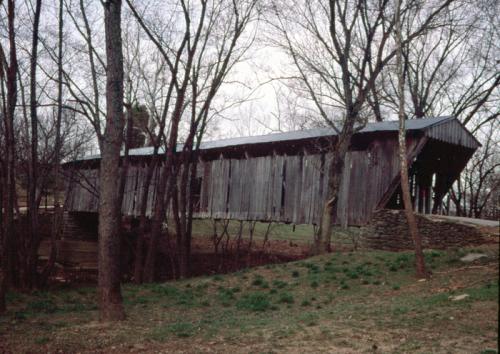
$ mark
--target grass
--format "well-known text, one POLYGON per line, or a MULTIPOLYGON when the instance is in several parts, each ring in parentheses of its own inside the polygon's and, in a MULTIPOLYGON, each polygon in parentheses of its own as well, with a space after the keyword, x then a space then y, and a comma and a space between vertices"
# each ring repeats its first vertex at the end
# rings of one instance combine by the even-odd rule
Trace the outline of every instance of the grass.
MULTIPOLYGON (((277 223, 272 225, 269 231, 269 238, 273 240, 282 240, 300 243, 307 243, 311 241, 314 234, 314 229, 312 225, 303 224, 299 225, 277 223)), ((353 239, 359 238, 359 228, 353 227, 345 228, 335 227, 335 243, 352 246, 353 239)), ((193 236, 204 236, 213 234, 213 225, 211 220, 205 219, 195 219, 193 222, 193 236)), ((258 240, 262 240, 268 230, 268 222, 256 222, 253 237, 258 240)), ((238 221, 230 221, 228 228, 228 232, 232 235, 238 234, 240 226, 238 221)), ((243 224, 243 237, 248 239, 249 235, 248 223, 243 224)), ((222 228, 219 225, 219 230, 222 228)), ((168 224, 173 225, 173 223, 168 224)))
POLYGON ((63 287, 47 292, 28 294, 8 293, 8 314, 0 319, 0 351, 23 352, 43 352, 108 351, 127 352, 139 345, 149 351, 286 352, 307 346, 313 352, 373 352, 374 348, 383 352, 456 352, 487 353, 497 349, 498 315, 498 250, 497 246, 487 249, 491 258, 473 266, 460 263, 457 258, 468 251, 426 251, 426 262, 435 272, 429 281, 419 282, 414 277, 412 253, 368 252, 336 253, 271 267, 261 267, 232 274, 203 277, 161 284, 148 284, 140 286, 129 284, 123 286, 124 302, 128 318, 125 322, 109 325, 97 323, 96 292, 94 287, 71 288, 63 287), (464 301, 450 301, 450 295, 469 294, 464 301))

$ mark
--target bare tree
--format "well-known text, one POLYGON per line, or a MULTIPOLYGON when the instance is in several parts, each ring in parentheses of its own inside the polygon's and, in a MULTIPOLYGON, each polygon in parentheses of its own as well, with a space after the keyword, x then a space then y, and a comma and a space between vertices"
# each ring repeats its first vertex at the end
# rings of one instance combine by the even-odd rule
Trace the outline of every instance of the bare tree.
MULTIPOLYGON (((180 38, 173 37, 174 32, 163 31, 160 35, 153 23, 149 22, 144 14, 140 14, 131 1, 127 1, 135 17, 148 37, 161 55, 170 76, 169 88, 161 110, 160 131, 162 133, 168 111, 170 116, 168 137, 165 141, 165 161, 161 166, 160 176, 153 210, 152 227, 148 249, 144 264, 143 276, 145 281, 152 281, 154 277, 154 268, 162 224, 166 217, 167 208, 172 200, 172 211, 176 228, 179 259, 178 263, 181 276, 185 276, 187 272, 187 261, 189 257, 192 210, 191 191, 194 180, 195 166, 190 163, 197 160, 192 152, 200 142, 206 127, 213 99, 232 68, 241 58, 245 50, 236 46, 244 30, 254 14, 255 1, 238 1, 227 5, 222 1, 203 1, 197 5, 181 1, 177 4, 182 17, 176 24, 169 23, 156 25, 163 28, 174 29, 177 24, 182 23, 180 38), (184 126, 187 132, 182 153, 178 157, 175 151, 184 126)), ((156 152, 159 141, 154 143, 155 149, 151 164, 157 165, 156 152)), ((136 275, 139 279, 140 264, 136 263, 136 275)), ((142 251, 138 242, 138 262, 142 251)))
MULTIPOLYGON (((268 21, 273 29, 271 43, 288 54, 296 71, 294 75, 287 75, 298 86, 294 86, 310 104, 305 108, 313 115, 319 116, 319 120, 325 125, 332 128, 336 135, 331 141, 332 155, 328 171, 328 184, 320 228, 316 238, 313 252, 318 253, 327 251, 330 246, 330 238, 335 215, 340 181, 352 135, 365 125, 370 108, 369 95, 373 93, 374 87, 380 74, 391 62, 396 54, 396 49, 390 38, 394 31, 393 7, 388 2, 362 1, 347 2, 332 0, 326 3, 320 1, 272 2, 273 17, 268 21)), ((448 0, 426 9, 416 7, 410 2, 401 11, 402 18, 415 17, 419 20, 402 41, 403 45, 407 44, 436 25, 440 15, 453 0, 448 0)))
MULTIPOLYGON (((487 209, 489 204, 498 202, 494 198, 500 188, 500 180, 499 175, 500 163, 499 159, 500 153, 499 143, 500 141, 498 133, 500 127, 500 123, 497 121, 482 126, 477 132, 483 144, 472 158, 468 165, 464 170, 451 191, 449 196, 453 203, 456 215, 461 216, 478 218, 487 217, 487 209)), ((449 213, 451 208, 449 206, 447 212, 449 213)))
POLYGON ((121 287, 120 250, 120 226, 121 200, 119 196, 119 186, 116 182, 120 175, 119 166, 124 124, 123 111, 123 60, 121 34, 121 0, 109 0, 103 4, 106 40, 106 56, 107 60, 106 71, 106 99, 107 105, 105 133, 101 139, 101 152, 99 198, 99 255, 98 259, 99 265, 99 280, 98 278, 100 321, 113 321, 125 319, 125 315, 122 303, 121 287))
POLYGON ((416 273, 418 278, 425 278, 427 274, 425 266, 424 256, 422 250, 421 238, 419 233, 415 216, 413 212, 409 183, 407 156, 405 122, 406 118, 405 109, 404 81, 403 58, 402 38, 401 13, 401 0, 396 0, 395 23, 395 35, 396 39, 398 86, 399 108, 398 112, 399 124, 398 136, 399 148, 400 172, 401 177, 400 180, 405 212, 408 224, 409 231, 414 243, 416 264, 416 273))

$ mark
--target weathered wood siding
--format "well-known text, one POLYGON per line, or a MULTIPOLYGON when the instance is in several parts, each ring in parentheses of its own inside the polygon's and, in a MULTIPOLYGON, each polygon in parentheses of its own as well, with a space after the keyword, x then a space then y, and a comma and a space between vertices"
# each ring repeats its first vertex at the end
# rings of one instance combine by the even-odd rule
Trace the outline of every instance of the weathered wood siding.
MULTIPOLYGON (((198 162, 197 178, 201 178, 201 191, 199 199, 199 210, 194 216, 198 218, 226 218, 244 220, 274 221, 301 224, 319 224, 327 183, 328 170, 332 154, 312 154, 302 153, 297 155, 284 155, 272 154, 267 156, 238 159, 221 157, 215 160, 198 162)), ((349 152, 346 159, 344 173, 342 177, 337 211, 336 222, 343 225, 361 225, 369 220, 372 212, 398 173, 399 167, 396 138, 381 140, 374 140, 367 150, 349 152)), ((97 212, 98 198, 91 185, 97 186, 98 182, 97 170, 79 170, 83 184, 73 183, 70 189, 67 210, 74 211, 97 212)), ((144 188, 146 168, 143 164, 131 164, 127 175, 122 210, 123 214, 138 216, 140 212, 139 206, 144 188)), ((157 167, 150 187, 147 214, 151 216, 159 171, 157 167)), ((417 140, 413 139, 409 141, 409 151, 415 148, 417 140)))
MULTIPOLYGON (((326 137, 336 138, 321 131, 316 130, 307 132, 292 132, 266 136, 230 139, 218 142, 207 143, 200 151, 201 160, 197 167, 197 196, 195 218, 225 218, 245 220, 268 220, 300 224, 315 224, 319 223, 328 183, 328 169, 332 155, 319 152, 328 150, 329 142, 326 137)), ((398 200, 399 170, 397 135, 397 125, 392 122, 370 123, 360 132, 353 136, 351 150, 347 155, 338 198, 337 212, 335 218, 336 223, 344 225, 361 225, 370 220, 373 209, 393 205, 398 200)), ((439 207, 440 199, 449 188, 479 144, 472 134, 457 120, 450 117, 439 117, 430 119, 408 121, 409 130, 407 134, 409 166, 414 162, 412 181, 420 210, 423 204, 429 209, 429 203, 433 197, 439 207), (436 186, 432 186, 432 174, 436 175, 436 186)), ((78 212, 97 212, 98 202, 98 158, 68 163, 69 168, 67 210, 78 212)), ((148 161, 151 157, 146 150, 133 156, 127 175, 122 210, 123 214, 138 216, 141 198, 144 192, 148 161)), ((152 214, 161 165, 157 166, 148 193, 147 216, 152 214)))

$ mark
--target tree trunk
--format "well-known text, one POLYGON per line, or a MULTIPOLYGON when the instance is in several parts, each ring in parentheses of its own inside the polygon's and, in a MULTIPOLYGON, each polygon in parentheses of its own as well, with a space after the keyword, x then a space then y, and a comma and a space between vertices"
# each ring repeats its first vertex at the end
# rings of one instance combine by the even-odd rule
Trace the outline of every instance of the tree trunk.
POLYGON ((185 78, 183 85, 180 90, 172 116, 169 139, 167 143, 166 152, 166 160, 161 172, 154 208, 150 241, 147 255, 144 266, 143 280, 146 282, 152 282, 154 279, 154 270, 156 259, 158 241, 160 237, 162 224, 166 217, 165 212, 170 199, 172 190, 175 185, 176 174, 175 151, 177 143, 179 125, 182 114, 186 94, 187 78, 185 78))
POLYGON ((39 26, 41 10, 41 0, 37 0, 35 7, 34 20, 32 38, 32 49, 30 61, 30 112, 31 134, 31 155, 29 167, 28 213, 29 225, 29 238, 27 244, 27 249, 28 253, 25 262, 26 266, 25 277, 22 281, 25 288, 30 289, 35 285, 37 274, 37 267, 39 239, 38 230, 38 209, 37 196, 38 174, 38 133, 37 100, 36 80, 37 58, 37 50, 39 38, 39 26))
POLYGON ((414 243, 416 263, 416 275, 420 278, 425 278, 428 276, 426 271, 424 257, 421 242, 421 238, 418 230, 415 216, 413 212, 409 184, 407 157, 405 123, 404 100, 404 77, 402 59, 402 32, 400 20, 400 14, 401 0, 397 0, 396 18, 395 22, 396 28, 397 61, 398 83, 399 109, 398 113, 399 121, 399 130, 398 134, 399 148, 400 171, 401 177, 401 186, 405 212, 411 237, 414 243))
POLYGON ((168 170, 170 166, 169 162, 165 162, 159 177, 159 182, 157 186, 157 191, 154 206, 153 217, 151 231, 147 255, 144 263, 142 280, 145 282, 154 282, 155 270, 156 257, 159 239, 161 232, 161 227, 165 217, 166 204, 165 197, 169 176, 170 174, 168 170))
POLYGON ((63 86, 63 61, 62 63, 63 50, 64 4, 64 0, 59 0, 59 7, 58 38, 58 47, 57 66, 58 64, 57 101, 56 130, 55 144, 54 165, 54 179, 53 198, 54 208, 53 223, 51 233, 51 246, 49 258, 41 276, 41 284, 45 285, 51 273, 56 261, 56 242, 62 230, 63 222, 63 208, 60 204, 59 183, 60 185, 61 135, 62 108, 63 86))
MULTIPOLYGON (((6 157, 5 186, 3 192, 5 194, 3 231, 2 258, 2 272, 0 276, 0 314, 6 310, 5 296, 13 277, 15 271, 14 262, 15 257, 14 236, 15 232, 14 223, 15 189, 15 147, 14 124, 14 116, 17 97, 17 77, 18 67, 15 36, 15 5, 14 0, 9 0, 7 6, 8 35, 9 39, 9 63, 7 68, 0 69, 0 75, 3 75, 6 70, 6 77, 1 77, 2 81, 6 81, 7 94, 6 107, 3 112, 4 114, 6 157)), ((0 65, 4 66, 4 61, 0 65)))
POLYGON ((323 207, 322 215, 319 229, 314 241, 315 241, 312 250, 312 254, 320 254, 330 252, 331 235, 333 230, 333 224, 335 215, 337 208, 339 190, 346 157, 353 132, 354 118, 351 119, 346 119, 346 125, 336 143, 332 152, 332 160, 329 166, 327 198, 323 207))
POLYGON ((101 138, 101 150, 99 205, 99 223, 98 227, 99 237, 99 277, 98 281, 99 293, 99 308, 101 321, 113 321, 125 319, 125 315, 123 307, 120 283, 120 241, 119 226, 121 209, 119 191, 120 169, 119 171, 120 153, 123 136, 124 121, 123 114, 123 60, 121 34, 121 0, 110 0, 104 3, 106 48, 107 65, 106 70, 107 77, 106 90, 107 112, 105 134, 101 138))
POLYGON ((134 282, 138 284, 143 283, 144 259, 145 233, 148 219, 146 215, 149 193, 151 181, 156 167, 158 164, 158 146, 156 145, 154 149, 153 156, 150 163, 147 167, 146 177, 143 188, 142 197, 140 203, 139 230, 136 246, 134 270, 134 282))

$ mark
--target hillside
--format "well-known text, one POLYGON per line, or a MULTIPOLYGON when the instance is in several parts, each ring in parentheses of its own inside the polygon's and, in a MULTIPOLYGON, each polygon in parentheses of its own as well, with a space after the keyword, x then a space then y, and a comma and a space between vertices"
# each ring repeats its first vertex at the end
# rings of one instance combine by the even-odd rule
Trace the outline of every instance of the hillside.
POLYGON ((417 281, 413 275, 413 257, 411 252, 390 253, 377 251, 336 253, 285 264, 264 266, 231 274, 140 286, 124 285, 124 295, 128 319, 120 324, 104 325, 97 322, 96 293, 94 287, 65 287, 31 295, 9 293, 9 312, 7 317, 0 318, 0 352, 100 352, 104 353, 167 352, 301 353, 334 352, 341 353, 380 352, 493 353, 497 350, 498 330, 498 281, 499 271, 498 244, 450 251, 426 251, 426 260, 434 276, 428 281, 417 281), (463 263, 459 258, 471 253, 485 253, 485 257, 470 263, 463 263))

